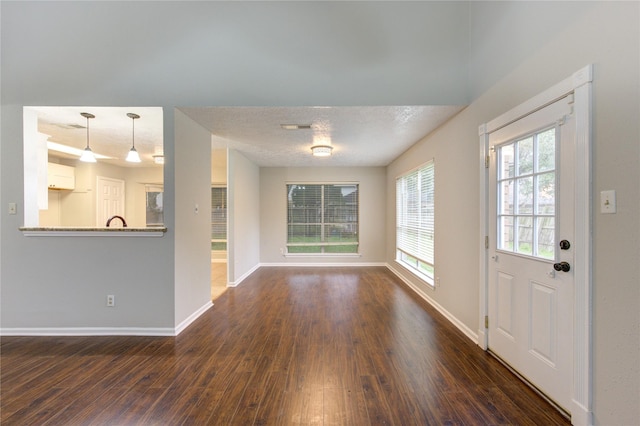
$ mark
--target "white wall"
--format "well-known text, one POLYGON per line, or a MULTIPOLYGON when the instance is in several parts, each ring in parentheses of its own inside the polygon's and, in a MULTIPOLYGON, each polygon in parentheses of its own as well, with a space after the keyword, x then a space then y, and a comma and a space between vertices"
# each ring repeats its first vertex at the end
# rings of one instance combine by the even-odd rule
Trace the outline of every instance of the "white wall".
POLYGON ((210 133, 176 109, 175 114, 176 149, 175 154, 175 186, 180 189, 175 196, 176 203, 175 246, 175 325, 178 326, 192 314, 210 302, 211 271, 210 266, 210 215, 211 195, 209 178, 211 174, 210 147, 210 133))
MULTIPOLYGON (((636 424, 640 416, 640 290, 639 282, 640 234, 640 171, 639 129, 640 105, 640 62, 639 3, 565 3, 558 6, 563 19, 552 16, 555 3, 497 3, 474 2, 471 6, 472 48, 483 52, 483 76, 475 81, 472 91, 483 92, 465 110, 404 154, 389 167, 387 186, 389 200, 394 198, 393 177, 432 156, 436 158, 436 275, 441 276, 441 287, 427 293, 472 330, 478 330, 478 178, 479 174, 478 125, 488 121, 569 76, 589 63, 594 63, 593 146, 594 229, 593 236, 594 418, 596 424, 609 425, 636 424), (618 214, 601 215, 598 208, 598 193, 605 189, 616 189, 618 197, 618 214), (523 51, 507 69, 488 65, 505 63, 502 52, 523 51), (538 31, 537 23, 543 23, 544 31, 538 31), (506 31, 492 34, 498 27, 506 31)), ((394 241, 394 207, 388 202, 387 234, 389 241, 394 241)), ((391 244, 387 254, 389 262, 394 258, 391 244)))
POLYGON ((229 150, 228 161, 228 173, 229 179, 227 192, 228 202, 228 278, 230 285, 236 285, 258 266, 260 262, 260 224, 261 210, 260 187, 260 169, 240 153, 234 150, 229 150))
POLYGON ((261 219, 260 258, 262 263, 280 264, 317 263, 333 264, 338 263, 348 264, 353 263, 384 263, 385 232, 385 167, 375 167, 339 168, 333 167, 316 167, 312 168, 260 168, 261 219), (287 225, 286 221, 287 213, 286 183, 315 182, 321 183, 332 182, 350 182, 359 183, 359 198, 360 202, 359 257, 345 256, 323 256, 286 257, 281 254, 281 249, 286 250, 287 225))

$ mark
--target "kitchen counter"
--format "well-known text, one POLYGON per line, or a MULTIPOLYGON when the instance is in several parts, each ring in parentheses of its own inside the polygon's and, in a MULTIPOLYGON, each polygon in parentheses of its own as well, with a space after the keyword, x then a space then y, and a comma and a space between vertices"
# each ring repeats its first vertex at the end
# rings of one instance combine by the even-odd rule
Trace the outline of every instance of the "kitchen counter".
POLYGON ((135 227, 118 228, 96 227, 20 227, 19 230, 22 231, 24 236, 47 236, 45 237, 54 236, 107 237, 162 237, 167 231, 167 227, 147 227, 143 228, 135 227))

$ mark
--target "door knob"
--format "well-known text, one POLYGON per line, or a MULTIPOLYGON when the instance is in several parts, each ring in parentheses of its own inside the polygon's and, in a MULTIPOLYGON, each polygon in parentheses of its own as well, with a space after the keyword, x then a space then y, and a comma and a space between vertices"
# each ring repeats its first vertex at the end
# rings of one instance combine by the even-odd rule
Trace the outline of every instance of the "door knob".
POLYGON ((561 240, 559 244, 561 250, 568 250, 570 247, 571 246, 569 241, 567 240, 561 240))
POLYGON ((561 272, 569 272, 570 270, 570 265, 568 262, 562 261, 563 262, 556 263, 553 265, 555 270, 561 272))

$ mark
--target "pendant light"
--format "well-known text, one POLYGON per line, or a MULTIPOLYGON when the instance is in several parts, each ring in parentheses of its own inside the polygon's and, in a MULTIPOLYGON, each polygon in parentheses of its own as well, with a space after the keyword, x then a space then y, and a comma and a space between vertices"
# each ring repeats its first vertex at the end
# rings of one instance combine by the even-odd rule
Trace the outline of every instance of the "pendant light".
POLYGON ((92 113, 82 112, 81 115, 87 119, 87 142, 86 147, 83 152, 80 158, 80 161, 87 162, 95 163, 96 159, 94 154, 90 148, 89 141, 89 119, 96 118, 92 113))
POLYGON ((135 119, 139 119, 141 117, 137 114, 133 113, 127 113, 127 116, 132 119, 132 147, 127 155, 126 160, 128 162, 140 163, 141 161, 140 157, 135 147, 135 119))

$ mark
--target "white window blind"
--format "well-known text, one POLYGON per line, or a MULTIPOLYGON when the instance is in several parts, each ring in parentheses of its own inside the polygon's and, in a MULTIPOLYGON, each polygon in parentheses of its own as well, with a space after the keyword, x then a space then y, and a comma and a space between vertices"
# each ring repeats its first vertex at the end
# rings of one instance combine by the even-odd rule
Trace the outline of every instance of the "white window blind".
POLYGON ((433 160, 420 167, 396 179, 396 232, 397 260, 421 275, 433 285, 434 267, 434 240, 435 226, 434 195, 434 162, 433 160))
POLYGON ((211 187, 211 251, 225 251, 227 248, 227 187, 211 187))
POLYGON ((288 253, 358 253, 358 184, 287 184, 287 249, 288 253))

